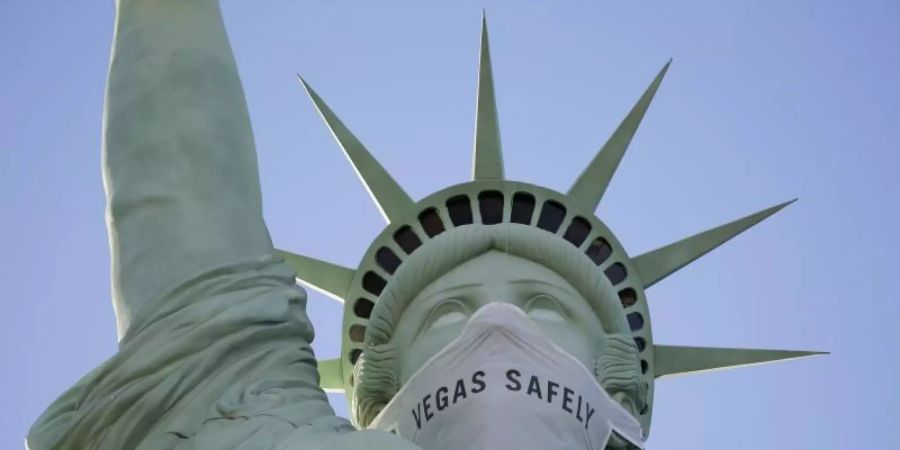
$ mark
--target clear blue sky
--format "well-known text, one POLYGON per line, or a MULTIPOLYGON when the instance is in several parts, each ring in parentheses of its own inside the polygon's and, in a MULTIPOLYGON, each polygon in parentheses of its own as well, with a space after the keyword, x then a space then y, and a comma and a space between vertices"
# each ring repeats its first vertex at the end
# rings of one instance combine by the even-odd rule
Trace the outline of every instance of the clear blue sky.
MULTIPOLYGON (((598 212, 633 255, 796 196, 801 201, 648 291, 657 343, 829 350, 829 357, 659 381, 650 449, 898 448, 900 307, 893 281, 898 277, 900 174, 900 2, 744 1, 719 2, 529 1, 392 2, 286 1, 224 1, 226 20, 246 90, 258 146, 266 219, 277 246, 354 266, 382 225, 381 218, 297 83, 294 73, 301 72, 415 198, 467 178, 470 168, 480 8, 487 8, 508 177, 565 190, 668 58, 675 62, 598 212)), ((5 291, 0 307, 0 378, 6 391, 0 417, 0 448, 21 448, 26 428, 52 399, 116 350, 99 156, 102 102, 112 25, 113 0, 37 1, 0 1, 0 240, 0 283, 5 291)), ((309 309, 317 327, 316 351, 327 358, 338 354, 340 306, 312 292, 309 309)))

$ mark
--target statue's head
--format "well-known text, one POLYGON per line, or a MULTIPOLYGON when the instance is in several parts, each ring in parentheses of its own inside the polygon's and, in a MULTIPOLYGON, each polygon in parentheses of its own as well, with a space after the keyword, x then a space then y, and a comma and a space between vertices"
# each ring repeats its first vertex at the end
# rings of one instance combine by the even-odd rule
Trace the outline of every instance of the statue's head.
POLYGON ((655 377, 802 356, 809 353, 654 346, 645 289, 785 206, 779 205, 637 257, 630 257, 609 228, 593 214, 668 67, 667 63, 603 148, 566 193, 504 178, 487 36, 483 29, 472 181, 443 189, 419 201, 413 201, 304 81, 305 87, 389 224, 374 241, 356 271, 283 251, 287 261, 295 267, 301 281, 344 302, 343 347, 340 359, 320 362, 321 386, 347 392, 353 422, 365 428, 414 374, 458 336, 471 317, 483 306, 499 302, 519 307, 554 344, 586 367, 610 397, 637 419, 646 434, 650 427, 655 377))
MULTIPOLYGON (((646 410, 648 383, 642 375, 640 352, 633 333, 641 331, 638 323, 630 329, 617 289, 589 256, 577 246, 561 237, 530 225, 502 222, 494 225, 474 224, 445 231, 408 257, 388 281, 370 315, 363 352, 356 364, 353 415, 361 426, 368 424, 409 378, 436 354, 456 338, 467 322, 481 307, 494 302, 511 304, 523 310, 553 342, 592 371, 600 384, 636 417, 646 410)), ((601 251, 596 260, 612 255, 604 238, 593 245, 601 251)), ((486 191, 488 195, 502 211, 503 205, 499 191, 486 191)), ((533 197, 518 196, 530 199, 524 204, 531 209, 533 197)), ((513 213, 516 203, 506 210, 513 213)))

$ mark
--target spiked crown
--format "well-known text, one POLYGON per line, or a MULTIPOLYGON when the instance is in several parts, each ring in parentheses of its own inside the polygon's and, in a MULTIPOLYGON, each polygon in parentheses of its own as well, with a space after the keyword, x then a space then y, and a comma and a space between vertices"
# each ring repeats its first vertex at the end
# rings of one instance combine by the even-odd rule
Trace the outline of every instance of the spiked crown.
POLYGON ((531 184, 505 179, 486 23, 483 18, 482 27, 472 177, 470 181, 440 190, 417 202, 413 200, 341 121, 304 79, 299 79, 388 224, 371 245, 355 270, 281 250, 287 262, 295 268, 299 282, 344 303, 341 356, 336 359, 319 361, 320 385, 326 390, 346 392, 350 396, 354 388, 353 369, 366 344, 366 328, 375 305, 385 287, 404 260, 436 236, 453 228, 471 226, 490 226, 513 223, 530 226, 543 232, 555 234, 595 264, 615 288, 640 356, 641 373, 648 387, 648 408, 641 412, 639 418, 645 430, 650 428, 654 379, 666 376, 763 363, 814 355, 819 352, 670 346, 654 344, 645 289, 794 202, 782 203, 635 257, 630 256, 607 226, 594 213, 671 63, 666 63, 612 135, 565 194, 531 184))

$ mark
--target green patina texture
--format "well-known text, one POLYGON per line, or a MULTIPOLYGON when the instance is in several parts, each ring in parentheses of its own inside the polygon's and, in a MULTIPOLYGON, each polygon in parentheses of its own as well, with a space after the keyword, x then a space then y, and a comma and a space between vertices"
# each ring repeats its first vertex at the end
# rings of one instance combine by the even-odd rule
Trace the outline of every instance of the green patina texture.
POLYGON ((416 447, 389 433, 356 430, 378 411, 372 395, 391 395, 391 388, 372 375, 372 349, 388 348, 400 355, 378 369, 401 382, 452 337, 443 325, 462 322, 465 313, 493 300, 513 303, 533 313, 537 322, 549 317, 548 335, 587 366, 604 353, 603 340, 623 335, 636 359, 623 376, 646 388, 610 393, 650 428, 654 380, 658 377, 807 356, 813 352, 680 347, 653 344, 645 289, 786 206, 782 204, 633 258, 594 212, 669 66, 668 62, 567 194, 505 178, 486 27, 483 21, 472 179, 414 202, 305 81, 300 80, 388 223, 354 270, 274 248, 263 220, 256 157, 246 105, 217 0, 119 0, 106 101, 103 148, 103 175, 107 194, 114 304, 120 341, 119 352, 61 396, 37 421, 26 438, 29 449, 218 449, 222 448, 315 449, 411 449, 416 447), (305 310, 306 296, 296 279, 345 303, 342 357, 317 363, 310 347, 314 332, 305 310), (561 309, 580 312, 556 329, 555 305, 516 297, 522 278, 559 290, 561 309), (441 317, 429 317, 431 294, 462 287, 473 291, 441 317), (322 388, 345 391, 353 413, 352 422, 335 415, 322 388), (524 220, 514 199, 529 196, 533 209, 524 220), (418 327, 429 319, 443 324, 439 331, 418 327), (460 217, 461 198, 470 209, 460 217))

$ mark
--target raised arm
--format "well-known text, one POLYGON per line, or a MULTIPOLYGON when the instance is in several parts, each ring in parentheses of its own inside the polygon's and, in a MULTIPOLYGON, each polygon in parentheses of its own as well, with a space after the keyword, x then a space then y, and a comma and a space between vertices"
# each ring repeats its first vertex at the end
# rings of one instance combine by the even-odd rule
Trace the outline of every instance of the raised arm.
POLYGON ((217 0, 117 0, 117 17, 105 109, 103 155, 113 273, 113 296, 120 338, 124 336, 134 318, 143 311, 158 308, 166 293, 203 271, 230 262, 271 254, 272 246, 262 218, 257 163, 248 112, 217 0))
POLYGON ((275 255, 262 219, 257 167, 246 105, 216 0, 118 0, 104 127, 104 168, 113 269, 113 292, 120 338, 119 352, 68 391, 46 410, 29 432, 27 443, 29 450, 96 449, 148 449, 207 450, 230 448, 259 448, 283 450, 410 449, 412 445, 384 432, 355 432, 347 420, 336 416, 320 388, 312 348, 313 330, 305 311, 305 293, 294 284, 294 272, 275 255))

